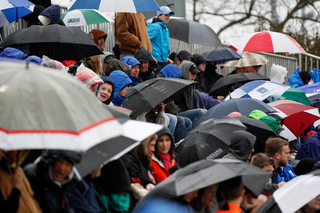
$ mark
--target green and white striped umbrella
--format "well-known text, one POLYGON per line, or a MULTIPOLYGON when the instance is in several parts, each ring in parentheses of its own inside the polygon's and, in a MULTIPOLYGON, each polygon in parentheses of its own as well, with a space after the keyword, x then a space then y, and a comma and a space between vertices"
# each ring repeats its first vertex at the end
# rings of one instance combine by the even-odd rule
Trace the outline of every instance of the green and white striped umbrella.
POLYGON ((94 24, 114 22, 114 20, 100 11, 93 9, 77 9, 79 10, 74 10, 63 13, 62 13, 60 18, 62 19, 66 26, 82 26, 94 24))

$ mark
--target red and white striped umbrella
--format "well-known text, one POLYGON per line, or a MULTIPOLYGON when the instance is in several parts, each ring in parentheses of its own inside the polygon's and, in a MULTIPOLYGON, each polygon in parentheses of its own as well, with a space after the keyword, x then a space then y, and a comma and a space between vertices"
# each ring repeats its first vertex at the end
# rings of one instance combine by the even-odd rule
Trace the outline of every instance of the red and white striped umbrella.
POLYGON ((281 132, 280 135, 286 138, 290 141, 295 139, 300 136, 305 129, 311 125, 316 121, 320 119, 320 115, 317 108, 305 105, 294 101, 288 100, 281 100, 269 103, 267 103, 279 112, 275 113, 284 119, 284 131, 281 132))
POLYGON ((258 32, 242 36, 242 37, 234 42, 231 46, 235 51, 246 52, 273 52, 271 53, 282 52, 291 54, 294 53, 306 53, 299 43, 291 37, 285 34, 276 32, 265 31, 263 32, 258 32))

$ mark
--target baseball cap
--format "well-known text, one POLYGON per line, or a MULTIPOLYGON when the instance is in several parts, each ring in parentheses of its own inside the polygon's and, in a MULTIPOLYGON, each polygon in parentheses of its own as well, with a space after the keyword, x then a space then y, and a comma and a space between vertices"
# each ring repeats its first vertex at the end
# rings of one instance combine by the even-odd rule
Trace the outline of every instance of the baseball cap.
POLYGON ((161 6, 160 9, 162 11, 157 11, 157 16, 161 14, 169 14, 170 13, 172 15, 176 14, 175 13, 175 12, 171 10, 168 6, 161 6))
POLYGON ((189 70, 192 74, 196 74, 200 73, 199 69, 197 68, 195 64, 192 64, 189 69, 189 70))

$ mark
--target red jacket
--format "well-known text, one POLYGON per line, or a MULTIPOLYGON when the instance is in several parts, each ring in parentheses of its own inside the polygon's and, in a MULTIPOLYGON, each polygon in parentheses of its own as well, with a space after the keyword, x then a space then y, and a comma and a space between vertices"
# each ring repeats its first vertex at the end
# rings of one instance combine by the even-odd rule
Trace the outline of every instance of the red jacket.
MULTIPOLYGON (((159 183, 166 179, 169 175, 170 177, 170 172, 165 168, 163 162, 157 158, 156 158, 154 154, 151 158, 152 160, 150 164, 154 173, 155 176, 158 182, 159 183)), ((172 164, 172 166, 175 166, 176 164, 176 162, 173 158, 171 162, 172 164)))

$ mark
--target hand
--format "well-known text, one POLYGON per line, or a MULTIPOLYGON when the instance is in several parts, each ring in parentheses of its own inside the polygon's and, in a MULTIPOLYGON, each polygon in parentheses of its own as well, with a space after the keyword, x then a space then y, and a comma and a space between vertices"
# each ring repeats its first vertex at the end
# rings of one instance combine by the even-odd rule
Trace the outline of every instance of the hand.
POLYGON ((222 96, 217 96, 218 101, 219 100, 222 100, 226 97, 222 96))
POLYGON ((152 57, 156 64, 159 62, 152 56, 152 57))
POLYGON ((156 187, 152 184, 147 184, 146 186, 146 190, 150 191, 154 188, 156 187))
POLYGON ((13 173, 13 177, 12 177, 11 181, 13 188, 16 188, 20 190, 22 185, 23 177, 21 173, 18 169, 15 169, 13 173))
POLYGON ((157 110, 155 111, 162 112, 163 112, 165 108, 166 105, 162 102, 157 105, 157 110))
POLYGON ((278 184, 278 188, 282 187, 285 183, 286 184, 287 183, 283 181, 279 183, 278 184))
POLYGON ((171 59, 167 58, 167 64, 173 64, 174 63, 171 59))

